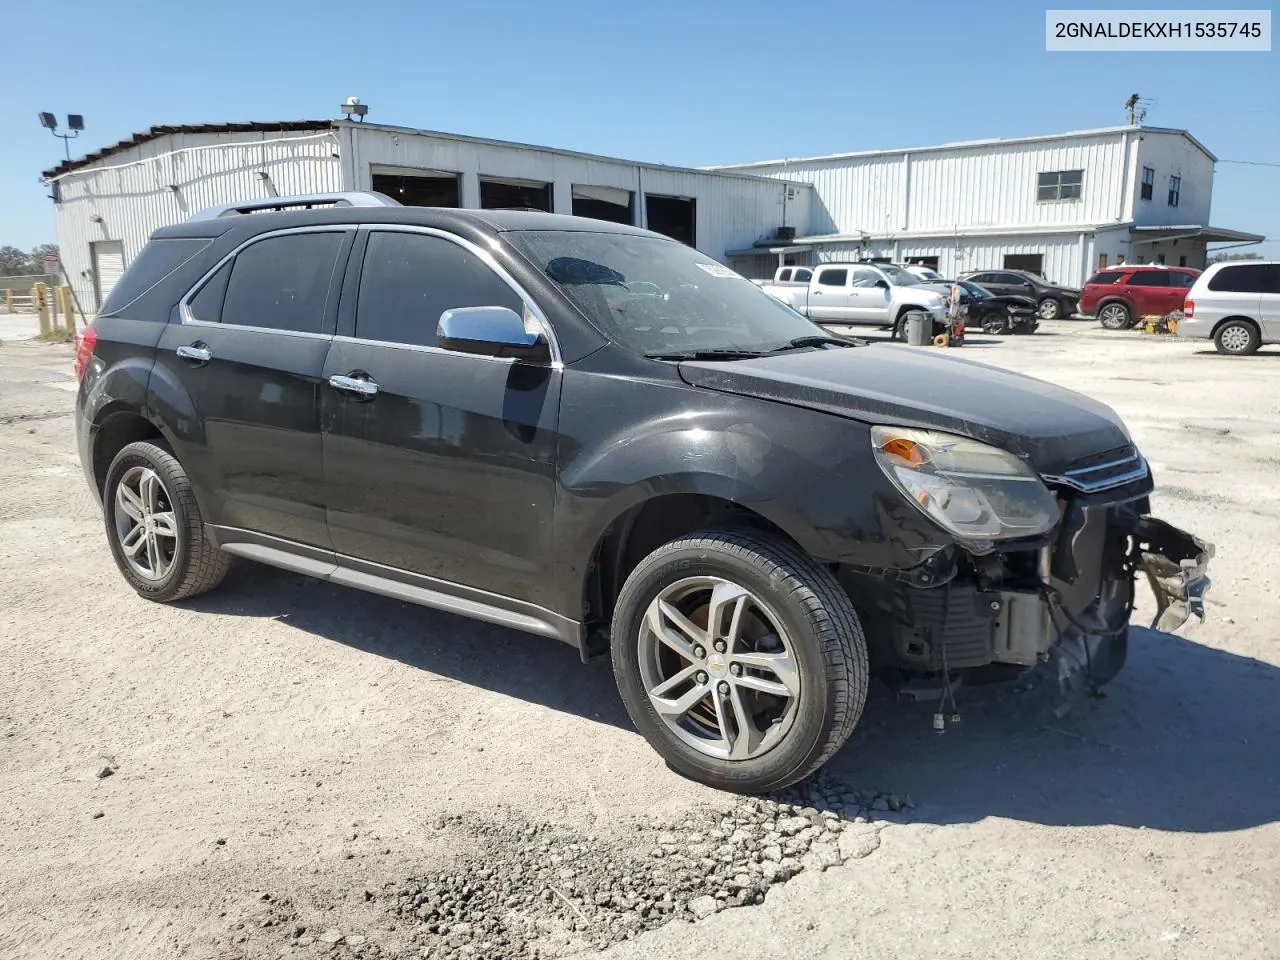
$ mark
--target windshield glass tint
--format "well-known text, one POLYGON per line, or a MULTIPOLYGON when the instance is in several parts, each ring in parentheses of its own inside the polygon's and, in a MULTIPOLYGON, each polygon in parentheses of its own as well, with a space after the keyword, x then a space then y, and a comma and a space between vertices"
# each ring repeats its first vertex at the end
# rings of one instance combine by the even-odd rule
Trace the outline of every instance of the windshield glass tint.
POLYGON ((653 237, 576 231, 515 231, 503 235, 510 244, 550 278, 596 328, 616 342, 640 354, 669 354, 705 351, 769 351, 786 345, 794 338, 825 335, 823 330, 723 265, 681 243, 653 237))
POLYGON ((904 269, 895 266, 884 264, 877 264, 878 268, 886 275, 892 284, 905 286, 910 285, 918 285, 924 282, 921 278, 904 269))

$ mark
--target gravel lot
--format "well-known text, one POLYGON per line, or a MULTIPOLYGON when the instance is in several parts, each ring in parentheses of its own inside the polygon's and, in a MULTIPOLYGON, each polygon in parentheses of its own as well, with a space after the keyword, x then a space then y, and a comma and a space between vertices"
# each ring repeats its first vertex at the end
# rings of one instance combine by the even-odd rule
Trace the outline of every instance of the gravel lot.
MULTIPOLYGON (((1018 705, 965 690, 961 721, 939 737, 930 730, 931 705, 898 704, 879 691, 850 742, 820 777, 787 796, 747 801, 690 784, 667 771, 626 721, 606 663, 584 666, 559 645, 244 563, 219 592, 175 607, 151 606, 124 589, 73 450, 70 348, 4 339, 0 355, 0 957, 535 957, 677 958, 718 956, 1191 958, 1280 956, 1280 608, 1274 571, 1280 559, 1280 352, 1224 359, 1204 345, 1062 321, 1029 338, 972 338, 960 355, 1050 379, 1107 401, 1122 413, 1158 476, 1157 513, 1217 543, 1209 621, 1176 637, 1137 630, 1127 669, 1106 696, 1049 727, 1028 723, 1018 705)), ((1135 623, 1152 612, 1144 594, 1135 623)))

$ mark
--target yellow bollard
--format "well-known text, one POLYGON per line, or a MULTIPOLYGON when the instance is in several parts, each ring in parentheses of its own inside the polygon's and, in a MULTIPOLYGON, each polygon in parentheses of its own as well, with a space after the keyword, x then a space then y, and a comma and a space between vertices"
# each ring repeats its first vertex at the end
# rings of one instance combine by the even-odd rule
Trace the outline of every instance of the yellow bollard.
POLYGON ((73 300, 70 287, 65 284, 56 288, 56 300, 64 321, 64 325, 68 333, 74 335, 76 327, 73 300))
POLYGON ((6 288, 5 292, 6 306, 6 312, 10 315, 14 314, 13 292, 12 289, 6 288))
POLYGON ((33 285, 31 292, 32 304, 38 315, 41 335, 47 337, 52 331, 49 307, 47 300, 47 285, 42 282, 38 282, 33 285))

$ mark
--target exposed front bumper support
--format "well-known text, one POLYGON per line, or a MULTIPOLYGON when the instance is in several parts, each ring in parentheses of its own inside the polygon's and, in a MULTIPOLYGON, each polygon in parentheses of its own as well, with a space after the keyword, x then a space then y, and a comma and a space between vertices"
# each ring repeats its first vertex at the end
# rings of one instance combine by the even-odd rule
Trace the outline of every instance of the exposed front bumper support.
POLYGON ((1205 618, 1203 599, 1211 584, 1207 571, 1208 562, 1214 555, 1213 545, 1155 518, 1141 517, 1133 536, 1139 545, 1140 565, 1156 599, 1157 609, 1151 628, 1169 632, 1177 630, 1194 614, 1201 623, 1205 618))

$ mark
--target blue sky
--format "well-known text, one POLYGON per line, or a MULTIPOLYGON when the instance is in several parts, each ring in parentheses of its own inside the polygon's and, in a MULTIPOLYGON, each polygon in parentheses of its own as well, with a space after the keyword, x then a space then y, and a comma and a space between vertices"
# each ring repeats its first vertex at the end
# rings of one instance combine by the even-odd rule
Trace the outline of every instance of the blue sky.
MULTIPOLYGON (((39 110, 83 113, 88 128, 72 146, 75 156, 161 123, 326 118, 351 94, 370 104, 370 120, 681 165, 698 165, 1084 129, 1123 123, 1123 100, 1134 90, 1155 101, 1146 123, 1188 129, 1222 159, 1280 163, 1280 53, 1047 53, 1044 49, 1044 4, 999 0, 978 5, 949 2, 680 2, 467 0, 464 4, 379 0, 357 3, 221 0, 214 4, 65 0, 56 7, 19 3, 5 14, 9 125, 0 137, 0 242, 25 248, 54 239, 52 209, 37 175, 63 158, 62 145, 37 124, 39 110)), ((1221 163, 1215 181, 1213 224, 1267 234, 1266 254, 1280 257, 1280 167, 1221 163)), ((1218 4, 1200 0, 1198 9, 1249 7, 1249 0, 1218 4)), ((1129 0, 1110 7, 1166 8, 1129 0)), ((1058 1, 1053 7, 1104 7, 1058 1)))

